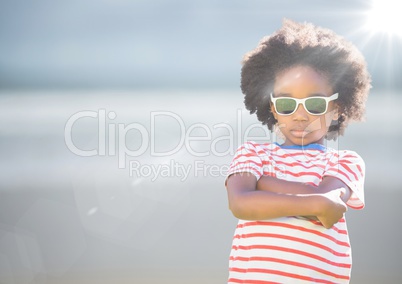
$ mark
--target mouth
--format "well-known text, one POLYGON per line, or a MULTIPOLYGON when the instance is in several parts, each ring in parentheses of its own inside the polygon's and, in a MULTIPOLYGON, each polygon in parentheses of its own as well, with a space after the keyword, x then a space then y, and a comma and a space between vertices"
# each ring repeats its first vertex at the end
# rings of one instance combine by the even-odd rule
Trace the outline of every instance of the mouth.
POLYGON ((312 131, 310 131, 306 129, 294 129, 290 130, 290 132, 293 136, 298 138, 302 138, 309 134, 312 131))

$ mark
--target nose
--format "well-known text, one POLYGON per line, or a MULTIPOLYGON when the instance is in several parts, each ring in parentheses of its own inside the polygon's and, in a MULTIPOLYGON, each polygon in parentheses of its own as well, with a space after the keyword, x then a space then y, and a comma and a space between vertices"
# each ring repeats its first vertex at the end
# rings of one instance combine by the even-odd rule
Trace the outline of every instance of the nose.
POLYGON ((307 121, 309 117, 308 115, 309 115, 302 104, 300 104, 302 103, 298 104, 297 108, 293 115, 293 120, 298 121, 307 121))

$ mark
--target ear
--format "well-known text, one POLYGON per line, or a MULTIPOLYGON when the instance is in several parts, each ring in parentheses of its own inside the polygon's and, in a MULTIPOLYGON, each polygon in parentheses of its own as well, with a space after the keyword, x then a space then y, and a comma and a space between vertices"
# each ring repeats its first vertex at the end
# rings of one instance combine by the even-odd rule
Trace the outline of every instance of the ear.
POLYGON ((325 122, 327 127, 328 127, 333 124, 337 124, 339 117, 340 117, 339 110, 338 106, 335 105, 333 109, 329 111, 325 114, 325 122))
POLYGON ((275 119, 278 120, 277 118, 277 114, 275 110, 274 106, 271 101, 270 105, 271 111, 275 119))
POLYGON ((339 112, 339 108, 338 106, 334 106, 336 107, 332 110, 333 114, 332 120, 336 120, 336 121, 338 120, 340 115, 339 112))

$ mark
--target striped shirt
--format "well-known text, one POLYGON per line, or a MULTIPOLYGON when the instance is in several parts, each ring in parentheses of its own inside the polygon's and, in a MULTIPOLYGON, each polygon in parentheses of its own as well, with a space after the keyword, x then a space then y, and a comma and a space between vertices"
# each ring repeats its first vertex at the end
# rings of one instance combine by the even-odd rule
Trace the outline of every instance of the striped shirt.
MULTIPOLYGON (((325 283, 349 283, 351 268, 351 251, 345 217, 328 230, 318 222, 298 216, 290 216, 275 219, 254 221, 239 220, 234 236, 229 262, 229 276, 228 283, 325 283)), ((318 186, 324 176, 330 176, 337 177, 350 187, 352 193, 347 205, 352 208, 359 209, 364 208, 364 175, 365 167, 364 162, 359 155, 352 151, 330 149, 318 144, 312 144, 305 146, 282 146, 270 143, 262 144, 251 142, 246 142, 238 148, 228 171, 227 177, 234 173, 245 172, 250 172, 256 176, 257 180, 263 175, 268 175, 289 181, 296 181, 318 186)))

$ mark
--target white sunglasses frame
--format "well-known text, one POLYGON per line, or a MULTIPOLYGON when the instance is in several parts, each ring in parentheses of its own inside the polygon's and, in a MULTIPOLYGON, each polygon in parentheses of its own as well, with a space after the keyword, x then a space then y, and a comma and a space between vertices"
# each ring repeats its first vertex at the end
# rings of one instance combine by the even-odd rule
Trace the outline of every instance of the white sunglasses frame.
POLYGON ((328 109, 329 102, 337 99, 338 97, 338 93, 333 94, 329 97, 318 96, 308 97, 303 99, 299 99, 290 97, 276 97, 278 98, 273 97, 273 93, 270 93, 270 98, 275 110, 278 115, 286 116, 291 115, 297 111, 299 105, 302 104, 307 113, 311 114, 312 115, 322 115, 326 113, 328 109), (306 100, 311 99, 313 98, 320 98, 325 100, 326 102, 326 107, 324 112, 319 114, 308 111, 305 105, 306 100), (283 98, 292 99, 296 101, 296 106, 293 112, 285 114, 281 113, 278 112, 276 108, 276 100, 283 98))

